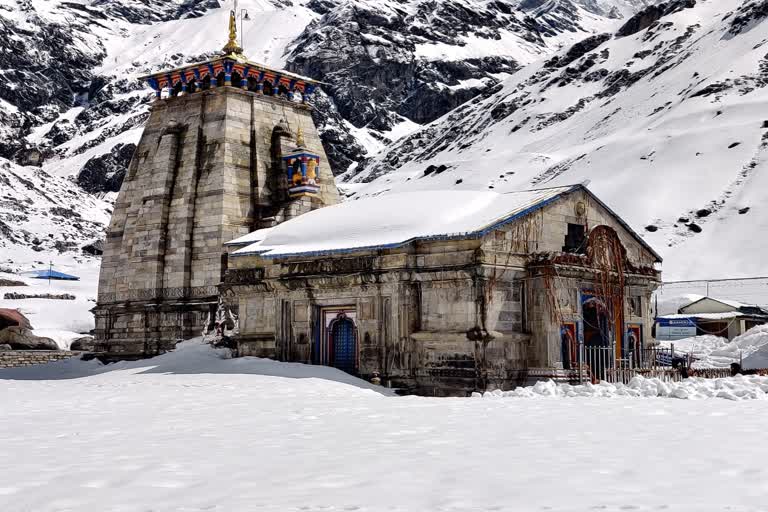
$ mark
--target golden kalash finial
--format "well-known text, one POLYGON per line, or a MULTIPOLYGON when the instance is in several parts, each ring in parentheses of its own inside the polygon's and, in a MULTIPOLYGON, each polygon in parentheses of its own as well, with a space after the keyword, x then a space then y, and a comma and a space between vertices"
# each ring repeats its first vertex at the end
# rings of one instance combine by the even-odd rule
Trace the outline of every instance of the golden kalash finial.
POLYGON ((297 132, 296 142, 298 147, 303 147, 305 146, 305 142, 303 129, 300 125, 297 132))
POLYGON ((229 39, 226 45, 222 50, 225 55, 242 55, 243 49, 238 45, 237 40, 237 30, 236 13, 235 9, 230 11, 229 26, 229 39))

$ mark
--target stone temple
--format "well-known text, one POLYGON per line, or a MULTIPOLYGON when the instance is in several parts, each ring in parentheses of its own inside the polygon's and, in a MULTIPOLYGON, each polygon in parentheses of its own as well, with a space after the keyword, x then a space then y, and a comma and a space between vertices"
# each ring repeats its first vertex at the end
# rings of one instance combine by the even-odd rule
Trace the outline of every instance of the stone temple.
POLYGON ((273 70, 246 60, 236 42, 234 19, 230 22, 230 40, 220 57, 145 77, 157 97, 121 189, 108 230, 99 283, 98 302, 95 309, 97 352, 116 358, 137 357, 160 353, 173 347, 177 340, 198 336, 210 310, 218 304, 218 286, 229 267, 224 242, 339 201, 339 195, 307 103, 318 86, 318 82, 283 71, 273 70), (295 170, 290 177, 285 171, 285 158, 291 154, 295 170))
POLYGON ((177 341, 195 337, 214 323, 237 355, 329 366, 414 394, 461 395, 493 388, 506 389, 544 379, 581 380, 585 354, 601 353, 599 365, 616 360, 632 363, 653 340, 652 293, 661 280, 659 255, 585 185, 576 185, 511 192, 443 190, 396 192, 341 202, 307 103, 319 84, 313 80, 246 61, 235 41, 234 15, 230 19, 230 40, 221 57, 146 77, 158 97, 119 196, 108 233, 99 286, 95 353, 108 360, 149 356, 173 349, 177 341))

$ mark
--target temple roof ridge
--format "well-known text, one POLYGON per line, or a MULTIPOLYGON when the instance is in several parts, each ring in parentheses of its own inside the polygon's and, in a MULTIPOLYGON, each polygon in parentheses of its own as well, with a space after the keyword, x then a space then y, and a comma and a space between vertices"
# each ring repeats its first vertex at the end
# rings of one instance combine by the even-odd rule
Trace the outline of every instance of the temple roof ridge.
POLYGON ((228 54, 230 55, 219 55, 206 60, 191 63, 166 70, 163 70, 139 76, 138 80, 147 80, 155 77, 178 73, 198 67, 216 63, 226 60, 236 61, 239 64, 259 70, 273 73, 281 76, 303 81, 315 85, 328 85, 321 81, 282 69, 272 67, 252 61, 241 55, 228 54))

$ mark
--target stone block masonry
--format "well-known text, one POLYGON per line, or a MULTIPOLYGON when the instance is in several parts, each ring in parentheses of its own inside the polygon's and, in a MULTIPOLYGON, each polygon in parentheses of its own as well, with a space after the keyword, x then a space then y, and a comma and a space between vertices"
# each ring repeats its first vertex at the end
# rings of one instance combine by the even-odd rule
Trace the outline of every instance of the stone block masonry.
POLYGON ((82 356, 82 352, 64 351, 2 351, 0 354, 0 369, 14 368, 23 367, 46 364, 53 362, 65 360, 82 356))
POLYGON ((117 359, 156 355, 173 349, 178 340, 199 336, 208 314, 214 311, 218 302, 218 288, 229 265, 224 244, 250 232, 339 201, 339 195, 308 106, 232 87, 219 88, 156 101, 116 202, 102 261, 96 316, 96 353, 117 359), (290 199, 282 156, 296 147, 299 129, 304 132, 308 150, 322 157, 319 178, 322 190, 314 203, 290 199))

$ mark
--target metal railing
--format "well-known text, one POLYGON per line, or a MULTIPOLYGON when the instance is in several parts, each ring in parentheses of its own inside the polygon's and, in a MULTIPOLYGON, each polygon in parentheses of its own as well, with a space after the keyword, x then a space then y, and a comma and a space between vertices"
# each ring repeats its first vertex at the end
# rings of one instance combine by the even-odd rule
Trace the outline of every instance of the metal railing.
POLYGON ((640 375, 647 378, 658 378, 665 381, 678 381, 684 378, 686 372, 680 370, 690 368, 694 359, 690 354, 675 351, 674 344, 670 348, 654 347, 645 348, 635 351, 629 351, 618 355, 616 345, 590 347, 582 345, 580 349, 579 366, 579 376, 588 375, 593 382, 605 381, 612 383, 627 383, 636 376, 640 375))

